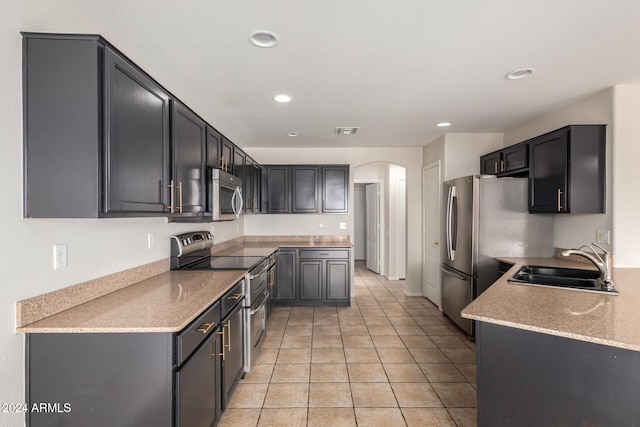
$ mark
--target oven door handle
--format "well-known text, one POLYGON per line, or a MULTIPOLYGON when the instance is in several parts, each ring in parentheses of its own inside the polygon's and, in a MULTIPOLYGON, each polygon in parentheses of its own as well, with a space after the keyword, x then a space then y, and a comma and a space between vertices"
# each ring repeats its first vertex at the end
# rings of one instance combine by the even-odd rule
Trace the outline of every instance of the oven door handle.
POLYGON ((262 307, 266 304, 269 294, 268 292, 264 292, 261 297, 256 304, 257 308, 250 310, 249 315, 252 316, 262 309, 262 307))
POLYGON ((250 280, 252 280, 261 275, 268 270, 269 266, 268 265, 258 273, 254 275, 250 275, 250 280))

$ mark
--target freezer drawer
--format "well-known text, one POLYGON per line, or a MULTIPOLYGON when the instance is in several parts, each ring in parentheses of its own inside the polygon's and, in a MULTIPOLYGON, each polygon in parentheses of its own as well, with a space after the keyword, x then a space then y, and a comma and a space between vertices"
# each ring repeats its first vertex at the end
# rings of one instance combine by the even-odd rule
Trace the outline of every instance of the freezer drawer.
POLYGON ((475 278, 458 272, 443 264, 441 267, 442 273, 442 305, 443 313, 471 337, 475 335, 473 320, 462 318, 461 312, 466 306, 472 302, 474 294, 475 278))

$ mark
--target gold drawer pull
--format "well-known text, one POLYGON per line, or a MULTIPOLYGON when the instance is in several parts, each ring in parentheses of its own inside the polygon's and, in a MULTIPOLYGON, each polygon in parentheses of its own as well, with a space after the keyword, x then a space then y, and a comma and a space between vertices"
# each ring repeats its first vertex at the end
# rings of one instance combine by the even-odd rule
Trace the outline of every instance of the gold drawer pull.
POLYGON ((204 323, 198 327, 199 328, 195 330, 198 332, 202 332, 200 333, 206 334, 215 326, 215 322, 210 322, 212 323, 204 323))
POLYGON ((228 299, 232 299, 237 300, 241 298, 242 296, 242 294, 240 293, 238 294, 234 294, 226 298, 228 299))

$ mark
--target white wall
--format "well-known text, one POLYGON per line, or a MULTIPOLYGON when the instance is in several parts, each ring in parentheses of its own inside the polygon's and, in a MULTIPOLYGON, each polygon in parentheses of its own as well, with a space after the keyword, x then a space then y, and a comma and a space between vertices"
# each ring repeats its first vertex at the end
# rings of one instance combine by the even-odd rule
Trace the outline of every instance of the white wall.
MULTIPOLYGON (((421 181, 422 147, 396 148, 318 148, 302 149, 280 148, 260 148, 250 147, 246 150, 252 158, 262 164, 300 164, 304 163, 325 164, 350 164, 352 172, 360 166, 375 163, 388 163, 404 167, 406 171, 407 205, 407 270, 405 288, 407 293, 413 295, 421 295, 421 233, 414 232, 421 229, 421 181)), ((251 234, 261 226, 259 218, 245 217, 245 234, 251 234)), ((318 217, 301 215, 294 219, 301 229, 305 226, 297 221, 307 222, 310 227, 317 229, 318 217)), ((350 212, 347 216, 348 233, 353 242, 353 198, 350 202, 350 212)), ((293 215, 273 215, 283 218, 270 220, 284 223, 293 215)), ((350 188, 350 193, 353 194, 353 172, 352 173, 350 188)), ((320 217, 326 218, 327 214, 320 217)))
POLYGON ((615 143, 613 147, 613 171, 608 176, 613 175, 613 205, 612 210, 614 235, 613 242, 613 252, 615 256, 615 265, 621 267, 640 267, 640 222, 638 221, 640 209, 640 192, 637 187, 640 182, 640 169, 637 164, 640 157, 640 86, 616 86, 613 90, 613 106, 614 120, 613 139, 615 143))
MULTIPOLYGON (((0 177, 3 187, 0 208, 0 235, 3 239, 0 260, 2 275, 2 297, 0 304, 0 403, 24 402, 24 335, 15 332, 15 302, 20 300, 151 262, 169 258, 169 236, 184 231, 202 229, 202 225, 167 224, 165 219, 42 220, 22 219, 22 40, 20 31, 78 33, 99 33, 116 42, 105 30, 71 5, 76 2, 39 0, 12 1, 2 0, 0 4, 0 91, 3 101, 0 105, 0 177), (69 268, 53 271, 53 244, 67 243, 69 268), (154 233, 156 246, 151 250, 146 249, 147 233, 154 233)), ((243 235, 242 222, 213 224, 216 242, 243 235)), ((24 423, 24 415, 0 413, 0 427, 15 427, 24 423)), ((119 46, 126 52, 126 46, 119 46)))
MULTIPOLYGON (((508 130, 504 134, 504 146, 509 146, 570 124, 608 124, 606 133, 607 141, 606 153, 607 159, 606 214, 586 214, 554 215, 554 243, 556 247, 567 248, 576 247, 596 240, 596 230, 612 230, 612 238, 615 242, 619 235, 620 230, 613 230, 613 219, 612 213, 613 205, 613 148, 616 144, 613 131, 614 126, 613 109, 613 89, 610 88, 576 101, 571 104, 508 130)), ((635 144, 633 137, 629 142, 635 144)))
POLYGON ((500 133, 446 133, 444 143, 444 181, 467 175, 480 174, 479 156, 499 149, 503 147, 503 135, 500 133))

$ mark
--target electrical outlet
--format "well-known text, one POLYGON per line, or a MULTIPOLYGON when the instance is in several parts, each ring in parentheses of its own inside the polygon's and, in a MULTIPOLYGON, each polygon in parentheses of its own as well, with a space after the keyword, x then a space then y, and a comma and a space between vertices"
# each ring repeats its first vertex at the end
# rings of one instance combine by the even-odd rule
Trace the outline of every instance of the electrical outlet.
POLYGON ((280 223, 276 223, 275 225, 275 229, 278 230, 280 230, 281 226, 281 225, 280 223))
POLYGON ((347 223, 345 222, 340 222, 339 224, 339 228, 345 230, 347 227, 347 223))
POLYGON ((608 230, 597 230, 596 233, 596 243, 599 243, 610 244, 610 231, 608 230))
POLYGON ((155 248, 155 234, 153 233, 148 233, 148 239, 147 246, 149 250, 155 248))
POLYGON ((67 244, 58 244, 53 246, 54 254, 54 263, 53 268, 56 269, 64 268, 68 266, 67 249, 67 244))

